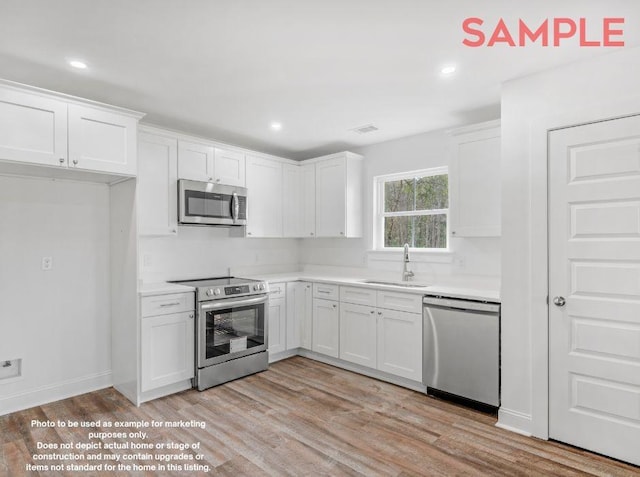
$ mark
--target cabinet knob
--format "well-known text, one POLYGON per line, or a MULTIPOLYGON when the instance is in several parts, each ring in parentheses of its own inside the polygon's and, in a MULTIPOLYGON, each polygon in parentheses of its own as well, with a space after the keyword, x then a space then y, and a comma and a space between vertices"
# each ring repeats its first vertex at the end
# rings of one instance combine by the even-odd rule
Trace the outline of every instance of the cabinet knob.
POLYGON ((216 182, 219 183, 220 183, 221 180, 220 179, 216 179, 216 182))
POLYGON ((194 318, 194 314, 189 314, 189 318, 192 319, 194 318))
POLYGON ((452 231, 451 234, 454 235, 457 233, 454 231, 452 231))
POLYGON ((177 233, 177 229, 172 229, 172 233, 176 234, 177 233))
POLYGON ((370 313, 373 314, 376 312, 373 310, 371 310, 370 313))
POLYGON ((335 308, 338 306, 335 304, 333 304, 332 307, 335 308))
POLYGON ((340 235, 344 235, 344 231, 343 233, 341 230, 340 235))
POLYGON ((72 161, 74 165, 77 165, 78 164, 78 160, 76 159, 75 159, 72 161))
POLYGON ((315 234, 312 232, 310 232, 310 235, 312 236, 315 234))
POLYGON ((378 315, 382 315, 382 312, 380 311, 378 311, 378 315))
POLYGON ((65 160, 62 156, 60 159, 59 157, 59 163, 62 164, 66 161, 65 160))
POLYGON ((252 235, 252 232, 247 232, 247 235, 252 235))

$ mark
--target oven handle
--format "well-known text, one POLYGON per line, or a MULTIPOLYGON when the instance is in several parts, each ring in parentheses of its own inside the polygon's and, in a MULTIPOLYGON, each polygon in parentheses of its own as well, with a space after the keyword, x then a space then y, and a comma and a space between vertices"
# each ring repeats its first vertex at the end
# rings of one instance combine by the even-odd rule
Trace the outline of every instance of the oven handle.
POLYGON ((268 295, 260 296, 260 297, 244 299, 236 300, 224 300, 219 302, 203 304, 200 307, 202 311, 208 311, 240 306, 246 306, 264 303, 268 302, 268 295))

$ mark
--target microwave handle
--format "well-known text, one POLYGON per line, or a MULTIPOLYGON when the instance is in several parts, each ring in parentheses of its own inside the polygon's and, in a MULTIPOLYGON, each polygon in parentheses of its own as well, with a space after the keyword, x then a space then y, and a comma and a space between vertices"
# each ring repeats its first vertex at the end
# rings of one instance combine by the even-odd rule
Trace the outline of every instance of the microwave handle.
POLYGON ((232 202, 231 206, 232 210, 232 218, 234 222, 234 223, 238 220, 239 212, 239 203, 238 196, 236 192, 233 192, 232 197, 232 202))

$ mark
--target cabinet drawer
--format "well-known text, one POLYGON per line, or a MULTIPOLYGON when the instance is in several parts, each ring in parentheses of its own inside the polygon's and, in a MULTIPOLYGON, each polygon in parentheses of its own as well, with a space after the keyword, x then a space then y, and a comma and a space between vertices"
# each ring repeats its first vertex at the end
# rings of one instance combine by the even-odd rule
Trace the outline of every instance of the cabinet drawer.
POLYGON ((146 317, 191 311, 195 310, 194 293, 180 293, 178 294, 172 294, 152 296, 142 297, 141 302, 141 313, 142 317, 146 317))
POLYGON ((339 286, 337 285, 318 283, 313 283, 313 296, 317 298, 327 299, 332 300, 339 300, 339 286))
POLYGON ((285 298, 286 294, 286 283, 269 283, 269 290, 271 299, 284 298, 285 298))
POLYGON ((365 305, 372 306, 376 306, 376 290, 356 287, 340 286, 340 300, 341 302, 365 305))
POLYGON ((382 308, 408 312, 413 313, 422 313, 422 297, 421 295, 387 291, 377 291, 377 307, 382 308))

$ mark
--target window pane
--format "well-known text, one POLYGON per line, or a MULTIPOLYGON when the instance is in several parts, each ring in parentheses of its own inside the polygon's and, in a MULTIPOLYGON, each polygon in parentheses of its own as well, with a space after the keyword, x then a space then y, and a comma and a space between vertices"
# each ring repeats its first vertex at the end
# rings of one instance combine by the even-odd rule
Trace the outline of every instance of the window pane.
POLYGON ((401 247, 406 243, 412 244, 411 237, 412 225, 414 217, 385 217, 385 230, 384 247, 401 247))
POLYGON ((416 193, 416 210, 448 209, 448 177, 445 173, 444 175, 422 177, 417 180, 416 193))
POLYGON ((408 180, 390 181, 385 183, 385 192, 384 196, 385 200, 385 212, 410 211, 414 210, 414 179, 406 179, 408 180))
POLYGON ((415 217, 414 226, 414 247, 419 248, 447 248, 447 214, 439 214, 437 215, 419 216, 415 217))

